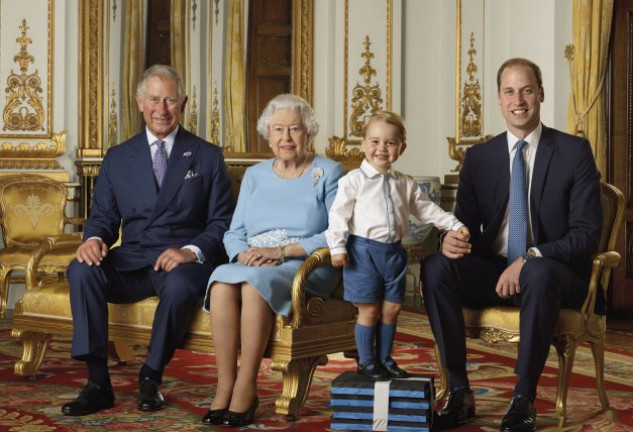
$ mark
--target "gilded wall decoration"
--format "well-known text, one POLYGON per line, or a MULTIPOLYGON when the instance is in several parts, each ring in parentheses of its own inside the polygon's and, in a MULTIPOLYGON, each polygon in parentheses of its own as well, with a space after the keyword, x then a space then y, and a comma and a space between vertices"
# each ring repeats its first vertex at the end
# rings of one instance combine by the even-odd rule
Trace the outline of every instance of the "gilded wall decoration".
POLYGON ((366 118, 370 116, 377 111, 382 110, 383 99, 379 83, 372 83, 372 79, 376 76, 376 71, 371 65, 371 60, 375 56, 370 50, 371 43, 368 34, 364 42, 365 49, 361 55, 364 59, 364 65, 358 72, 363 78, 363 84, 357 83, 352 90, 350 125, 351 135, 357 137, 363 137, 362 131, 366 118))
POLYGON ((212 143, 219 144, 220 136, 220 120, 219 105, 217 91, 217 83, 214 83, 213 90, 213 95, 212 106, 210 112, 211 113, 210 120, 210 140, 212 143))
POLYGON ((187 129, 196 136, 198 128, 198 122, 197 101, 196 87, 194 84, 193 90, 193 94, 191 100, 191 108, 190 108, 188 125, 187 129))
POLYGON ((56 158, 62 156, 66 150, 66 131, 54 134, 49 141, 42 141, 35 144, 24 142, 14 142, 6 141, 0 144, 0 169, 41 170, 41 169, 52 170, 57 170, 61 168, 56 158))
POLYGON ((480 138, 482 134, 482 103, 481 86, 479 80, 476 76, 478 68, 474 61, 474 57, 477 52, 474 47, 474 33, 471 33, 470 40, 470 47, 468 52, 469 62, 466 69, 468 76, 468 81, 464 82, 463 93, 461 101, 461 125, 462 137, 469 138, 480 138))
POLYGON ((111 98, 109 114, 108 135, 108 144, 109 148, 116 146, 118 142, 118 115, 116 101, 116 93, 114 87, 111 92, 111 98))
POLYGON ((35 132, 44 130, 44 110, 42 98, 43 90, 41 86, 42 82, 37 69, 29 74, 29 64, 34 63, 35 59, 28 51, 28 46, 34 41, 26 35, 29 28, 24 18, 20 27, 22 35, 16 39, 20 46, 20 51, 14 57, 14 62, 19 64, 20 74, 14 73, 13 68, 7 79, 6 95, 6 103, 3 111, 4 131, 28 131, 35 132))
MULTIPOLYGON (((477 33, 483 35, 484 27, 483 17, 484 5, 484 0, 472 1, 466 4, 467 13, 463 14, 461 0, 456 0, 456 98, 455 102, 456 110, 456 137, 447 137, 449 157, 458 163, 452 172, 458 172, 462 166, 466 151, 471 146, 483 142, 492 137, 484 134, 484 128, 482 87, 479 78, 483 73, 483 67, 478 67, 477 59, 483 59, 483 54, 479 55, 479 51, 476 47, 477 43, 481 44, 476 37, 477 33), (469 38, 462 41, 463 27, 473 30, 466 32, 469 38), (462 42, 466 43, 468 48, 463 59, 462 42), (469 18, 466 23, 462 23, 462 15, 469 18), (462 82, 462 72, 466 72, 466 77, 462 82), (465 60, 466 66, 464 71, 461 67, 465 60)), ((457 174, 445 175, 445 183, 457 183, 457 174)))

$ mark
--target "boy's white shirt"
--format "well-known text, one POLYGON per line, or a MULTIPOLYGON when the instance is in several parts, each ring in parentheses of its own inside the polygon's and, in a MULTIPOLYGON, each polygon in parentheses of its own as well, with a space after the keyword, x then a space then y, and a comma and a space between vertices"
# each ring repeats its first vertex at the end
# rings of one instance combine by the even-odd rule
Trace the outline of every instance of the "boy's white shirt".
POLYGON ((400 240, 409 232, 409 215, 412 214, 424 223, 431 223, 441 230, 457 230, 463 225, 453 214, 445 211, 429 199, 420 189, 416 181, 411 177, 391 169, 384 175, 377 170, 365 159, 359 168, 351 171, 339 180, 337 194, 329 212, 329 226, 325 234, 332 255, 346 253, 346 242, 350 234, 386 243, 392 243, 400 240))

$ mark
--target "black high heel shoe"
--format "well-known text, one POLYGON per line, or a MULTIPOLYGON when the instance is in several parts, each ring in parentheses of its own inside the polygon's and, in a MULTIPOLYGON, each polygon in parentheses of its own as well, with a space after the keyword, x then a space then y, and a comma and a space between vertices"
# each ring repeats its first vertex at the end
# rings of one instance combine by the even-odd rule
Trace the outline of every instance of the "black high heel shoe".
POLYGON ((224 408, 226 409, 209 410, 202 419, 202 423, 205 425, 218 425, 222 424, 223 420, 228 408, 224 408))
POLYGON ((235 412, 228 410, 226 412, 223 419, 222 424, 226 426, 235 427, 240 427, 248 425, 253 422, 255 412, 258 406, 258 398, 256 397, 252 404, 246 412, 242 413, 235 412))

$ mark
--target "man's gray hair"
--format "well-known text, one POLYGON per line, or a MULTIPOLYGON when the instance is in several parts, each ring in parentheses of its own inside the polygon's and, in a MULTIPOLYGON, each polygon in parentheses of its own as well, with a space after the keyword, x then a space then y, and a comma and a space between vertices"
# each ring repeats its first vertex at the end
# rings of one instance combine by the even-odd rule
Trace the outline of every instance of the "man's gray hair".
POLYGON ((182 101, 185 96, 185 89, 184 84, 178 71, 170 66, 159 64, 155 64, 144 71, 142 76, 137 85, 137 90, 136 92, 137 96, 144 96, 146 88, 146 81, 152 77, 156 77, 173 80, 177 83, 178 91, 178 99, 182 101))

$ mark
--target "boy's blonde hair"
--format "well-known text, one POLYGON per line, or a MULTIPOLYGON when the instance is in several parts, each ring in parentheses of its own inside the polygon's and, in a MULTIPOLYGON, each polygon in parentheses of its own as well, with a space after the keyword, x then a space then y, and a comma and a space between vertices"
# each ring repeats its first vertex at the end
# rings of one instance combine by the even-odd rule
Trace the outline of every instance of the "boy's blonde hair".
POLYGON ((375 121, 382 121, 388 124, 395 126, 401 142, 406 145, 406 124, 404 118, 398 114, 388 111, 377 111, 367 118, 362 130, 364 139, 366 136, 367 130, 370 124, 375 121))

